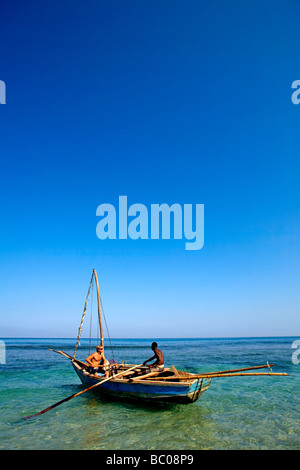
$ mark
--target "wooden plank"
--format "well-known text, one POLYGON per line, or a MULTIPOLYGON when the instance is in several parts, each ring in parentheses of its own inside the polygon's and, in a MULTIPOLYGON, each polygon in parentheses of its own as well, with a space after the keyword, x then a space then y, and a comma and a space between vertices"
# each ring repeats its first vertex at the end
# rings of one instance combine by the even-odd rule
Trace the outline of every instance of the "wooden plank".
POLYGON ((160 372, 151 372, 153 373, 149 373, 141 376, 137 376, 131 379, 128 379, 133 382, 138 380, 142 380, 146 378, 153 377, 157 376, 158 375, 162 373, 160 372))
POLYGON ((219 374, 199 374, 187 377, 160 377, 158 378, 156 377, 151 380, 158 380, 156 379, 167 381, 181 380, 185 380, 186 381, 199 379, 204 378, 230 377, 247 376, 288 376, 288 374, 286 373, 273 373, 270 372, 266 373, 241 373, 219 374))
MULTIPOLYGON (((227 370, 223 371, 211 372, 204 372, 200 374, 194 374, 181 371, 177 371, 178 375, 180 376, 188 379, 189 378, 197 378, 197 376, 210 376, 218 374, 226 374, 230 373, 246 371, 251 370, 260 369, 270 367, 275 365, 266 363, 268 364, 266 365, 249 367, 245 368, 227 370)), ((172 378, 168 378, 169 381, 172 378)))
MULTIPOLYGON (((127 377, 125 376, 130 375, 133 373, 130 371, 126 371, 123 375, 122 377, 127 377)), ((137 368, 137 369, 135 370, 139 372, 143 370, 143 368, 137 368)))
POLYGON ((267 362, 267 365, 256 366, 244 368, 234 369, 221 371, 213 372, 202 373, 206 375, 219 374, 225 374, 229 373, 246 371, 251 370, 255 370, 270 367, 275 365, 273 364, 268 364, 267 362))
POLYGON ((53 352, 58 353, 66 357, 72 361, 73 361, 81 365, 86 368, 90 367, 85 363, 77 359, 73 359, 70 355, 64 352, 59 350, 55 350, 50 348, 47 349, 53 352))
POLYGON ((161 372, 162 371, 151 372, 144 375, 133 377, 135 378, 129 379, 131 382, 139 380, 142 380, 146 378, 153 377, 157 376, 167 371, 171 371, 170 370, 168 367, 167 369, 163 369, 165 370, 161 372))
POLYGON ((180 375, 175 367, 175 366, 172 365, 171 368, 174 373, 176 377, 179 377, 180 375))

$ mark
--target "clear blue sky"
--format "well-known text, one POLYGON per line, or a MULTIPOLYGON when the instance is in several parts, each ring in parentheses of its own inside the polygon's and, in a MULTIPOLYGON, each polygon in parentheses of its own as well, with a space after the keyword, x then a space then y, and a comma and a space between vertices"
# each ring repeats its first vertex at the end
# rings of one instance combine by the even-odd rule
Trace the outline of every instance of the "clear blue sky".
POLYGON ((299 335, 300 215, 299 179, 300 173, 300 107, 291 103, 292 82, 300 78, 300 6, 298 1, 161 1, 145 0, 35 1, 11 1, 1 5, 0 26, 0 79, 5 81, 7 90, 6 105, 0 105, 0 207, 1 223, 0 246, 0 336, 76 337, 92 269, 97 268, 110 337, 194 337, 299 335), (129 203, 205 204, 205 243, 201 251, 185 251, 183 240, 99 240, 96 236, 96 207, 102 203, 117 204, 119 195, 127 195, 129 203))

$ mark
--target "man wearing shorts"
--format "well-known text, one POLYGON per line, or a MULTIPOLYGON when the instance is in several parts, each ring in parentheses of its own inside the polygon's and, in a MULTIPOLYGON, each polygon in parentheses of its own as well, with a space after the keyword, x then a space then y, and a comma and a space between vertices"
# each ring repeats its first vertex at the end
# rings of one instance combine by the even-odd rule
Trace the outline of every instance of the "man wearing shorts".
POLYGON ((156 342, 152 342, 151 348, 154 352, 154 356, 153 356, 143 363, 143 365, 146 365, 146 363, 153 360, 154 359, 156 359, 154 363, 149 365, 150 371, 153 372, 162 372, 164 369, 164 356, 161 350, 160 350, 156 347, 158 346, 156 342))
POLYGON ((90 365, 89 372, 92 374, 97 376, 98 372, 103 373, 105 373, 105 377, 109 377, 109 363, 106 359, 104 355, 104 350, 103 346, 97 346, 96 348, 96 352, 86 358, 86 362, 90 365))

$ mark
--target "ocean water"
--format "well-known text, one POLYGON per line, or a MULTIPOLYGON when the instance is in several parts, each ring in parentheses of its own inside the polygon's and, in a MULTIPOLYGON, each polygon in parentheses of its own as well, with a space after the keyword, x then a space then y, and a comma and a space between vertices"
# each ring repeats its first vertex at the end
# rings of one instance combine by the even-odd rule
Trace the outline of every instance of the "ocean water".
MULTIPOLYGON (((287 372, 290 377, 252 377, 218 378, 213 379, 210 387, 196 403, 185 405, 150 405, 104 399, 94 392, 88 392, 38 417, 28 420, 21 420, 25 416, 35 413, 72 394, 84 389, 68 359, 46 349, 50 348, 62 350, 70 354, 74 351, 75 339, 3 339, 6 351, 6 364, 0 364, 0 448, 23 450, 35 449, 86 450, 138 450, 269 449, 291 450, 300 448, 300 365, 292 362, 292 343, 299 338, 279 337, 275 338, 196 339, 164 339, 156 340, 164 353, 166 365, 193 372, 215 371, 274 363, 273 372, 287 372)), ((150 345, 153 339, 111 339, 113 349, 106 345, 106 357, 138 364, 152 356, 150 345)), ((89 340, 82 339, 76 358, 84 360, 90 352, 89 340)), ((90 346, 93 352, 95 343, 90 346)))

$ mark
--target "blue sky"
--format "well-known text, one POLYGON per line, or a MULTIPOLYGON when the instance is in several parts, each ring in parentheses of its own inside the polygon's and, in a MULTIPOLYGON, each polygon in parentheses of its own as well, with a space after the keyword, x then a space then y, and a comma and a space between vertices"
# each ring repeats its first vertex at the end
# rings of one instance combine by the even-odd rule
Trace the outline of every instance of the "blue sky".
POLYGON ((299 54, 299 3, 272 1, 131 1, 89 1, 8 2, 1 6, 0 29, 1 66, 0 77, 6 84, 6 105, 0 105, 0 195, 1 223, 0 246, 0 336, 76 337, 92 269, 97 269, 110 337, 182 337, 274 336, 299 334, 300 215, 299 202, 299 151, 300 107, 291 103, 292 81, 300 79, 299 54), (205 204, 205 239, 202 251, 185 251, 183 240, 99 240, 96 235, 96 208, 103 203, 117 204, 120 195, 127 195, 129 203, 205 204))

